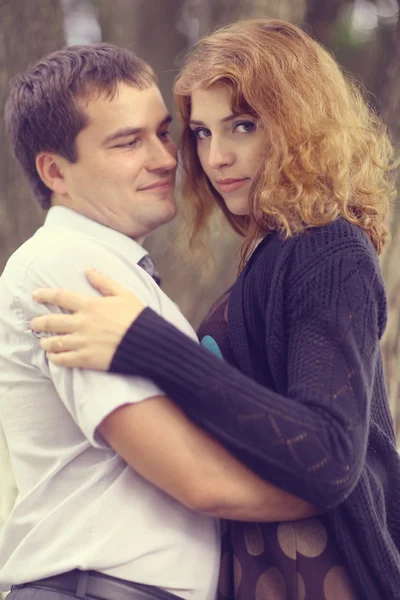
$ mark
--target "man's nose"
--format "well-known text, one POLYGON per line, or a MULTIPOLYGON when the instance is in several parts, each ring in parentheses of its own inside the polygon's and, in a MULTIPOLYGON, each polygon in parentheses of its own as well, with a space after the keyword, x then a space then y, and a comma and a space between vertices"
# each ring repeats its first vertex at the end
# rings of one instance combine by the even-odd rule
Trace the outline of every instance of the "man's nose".
POLYGON ((176 168, 177 162, 176 156, 177 152, 176 145, 171 140, 166 143, 161 140, 157 140, 152 146, 149 156, 147 164, 149 170, 172 170, 176 168))

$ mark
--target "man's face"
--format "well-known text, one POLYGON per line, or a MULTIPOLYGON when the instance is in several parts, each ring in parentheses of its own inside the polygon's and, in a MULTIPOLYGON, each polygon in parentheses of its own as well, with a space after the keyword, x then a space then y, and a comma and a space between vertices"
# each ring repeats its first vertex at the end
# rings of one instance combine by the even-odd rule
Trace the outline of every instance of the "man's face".
POLYGON ((121 83, 115 96, 111 99, 96 97, 80 104, 89 119, 89 125, 77 135, 76 144, 78 160, 74 164, 62 158, 61 167, 68 193, 61 197, 61 202, 92 219, 136 239, 140 239, 160 225, 169 221, 175 216, 176 208, 174 193, 176 162, 176 147, 169 133, 170 118, 159 89, 156 85, 143 90, 121 83))

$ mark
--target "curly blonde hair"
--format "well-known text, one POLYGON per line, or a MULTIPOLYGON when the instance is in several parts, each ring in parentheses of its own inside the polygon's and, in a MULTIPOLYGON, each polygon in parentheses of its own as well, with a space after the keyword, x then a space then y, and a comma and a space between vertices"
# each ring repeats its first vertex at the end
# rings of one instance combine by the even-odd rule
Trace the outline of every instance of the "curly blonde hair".
POLYGON ((394 151, 383 124, 369 106, 359 86, 343 73, 332 56, 298 27, 279 20, 253 20, 239 22, 221 29, 201 39, 189 54, 174 86, 174 94, 183 123, 181 143, 183 170, 182 192, 185 203, 194 209, 191 222, 191 247, 195 247, 208 225, 215 206, 220 206, 232 228, 245 238, 242 248, 242 263, 257 238, 268 232, 278 231, 287 238, 310 227, 328 224, 341 215, 364 230, 379 254, 388 238, 387 219, 391 200, 396 194, 392 175, 394 151), (197 89, 207 89, 217 84, 228 85, 232 92, 232 111, 236 114, 249 113, 256 116, 266 132, 266 153, 252 186, 249 216, 235 216, 228 211, 221 196, 211 185, 201 166, 197 155, 195 134, 189 128, 192 92, 197 89))

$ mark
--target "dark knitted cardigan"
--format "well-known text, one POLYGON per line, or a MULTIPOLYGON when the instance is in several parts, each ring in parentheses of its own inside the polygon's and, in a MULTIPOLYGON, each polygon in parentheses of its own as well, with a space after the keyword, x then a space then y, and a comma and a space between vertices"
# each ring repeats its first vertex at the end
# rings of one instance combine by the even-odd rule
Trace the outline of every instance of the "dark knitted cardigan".
POLYGON ((353 577, 360 597, 369 600, 392 600, 400 597, 400 465, 386 391, 379 343, 386 324, 386 297, 376 252, 362 230, 341 218, 329 225, 311 229, 285 241, 276 232, 267 236, 259 245, 233 287, 229 303, 228 321, 231 344, 241 371, 235 369, 194 342, 147 307, 128 330, 115 354, 110 369, 115 372, 145 376, 156 382, 195 422, 208 431, 242 462, 264 479, 328 512, 331 528, 353 577))

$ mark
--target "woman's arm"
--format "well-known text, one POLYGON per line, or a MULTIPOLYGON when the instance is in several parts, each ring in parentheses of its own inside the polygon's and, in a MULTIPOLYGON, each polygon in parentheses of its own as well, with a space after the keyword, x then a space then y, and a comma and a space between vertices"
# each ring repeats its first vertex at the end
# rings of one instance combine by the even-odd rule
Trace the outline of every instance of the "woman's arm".
POLYGON ((228 448, 236 457, 263 478, 323 509, 337 505, 352 491, 358 480, 365 459, 371 398, 379 347, 379 318, 382 290, 375 263, 363 249, 353 249, 351 253, 338 254, 329 264, 335 277, 325 277, 327 265, 322 262, 309 279, 306 273, 293 292, 287 316, 288 378, 288 395, 282 396, 257 384, 188 339, 147 308, 133 324, 125 336, 112 361, 111 370, 127 373, 139 373, 155 381, 188 415, 228 448))
MULTIPOLYGON (((335 253, 327 265, 320 257, 310 276, 305 268, 293 287, 287 309, 287 357, 288 393, 284 397, 254 382, 192 341, 150 310, 136 307, 139 316, 126 333, 112 361, 111 369, 125 374, 139 374, 155 381, 184 411, 194 421, 205 429, 243 463, 264 479, 324 510, 337 505, 351 492, 357 482, 364 463, 368 436, 369 411, 379 347, 379 319, 381 310, 382 290, 376 264, 371 255, 362 247, 335 253)), ((79 350, 50 356, 60 364, 73 365, 75 360, 85 358, 85 366, 98 366, 97 355, 81 328, 79 335, 86 340, 79 350)), ((96 321, 93 338, 105 348, 108 338, 103 336, 101 320, 87 317, 98 311, 98 317, 108 302, 117 299, 97 299, 95 311, 89 308, 83 323, 96 321)), ((117 314, 116 339, 121 335, 121 310, 117 314)), ((55 299, 48 291, 41 299, 49 303, 55 299)), ((105 311, 109 317, 108 337, 112 332, 110 311, 105 311)), ((82 320, 82 313, 64 318, 82 320)), ((45 348, 54 351, 55 339, 45 348)), ((64 297, 56 291, 57 302, 64 301, 64 297)), ((66 350, 76 348, 75 342, 68 348, 69 340, 66 350)), ((53 323, 45 323, 52 331, 53 323)))

